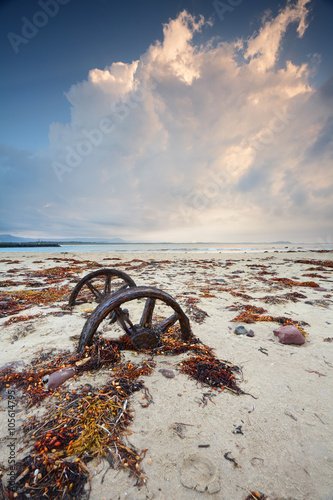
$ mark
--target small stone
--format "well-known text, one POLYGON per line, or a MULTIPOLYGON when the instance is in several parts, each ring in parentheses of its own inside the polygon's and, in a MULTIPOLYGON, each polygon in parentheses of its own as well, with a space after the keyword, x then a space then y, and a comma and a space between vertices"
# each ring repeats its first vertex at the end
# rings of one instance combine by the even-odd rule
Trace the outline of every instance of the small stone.
POLYGON ((92 387, 91 385, 87 383, 87 384, 84 385, 81 390, 83 394, 84 393, 86 394, 92 391, 92 387))
POLYGON ((250 329, 247 333, 246 335, 249 337, 254 337, 254 333, 252 329, 250 329))
POLYGON ((169 369, 161 369, 157 370, 161 373, 162 373, 163 376, 167 378, 174 378, 175 376, 175 372, 173 370, 169 369))
POLYGON ((303 335, 299 329, 293 325, 286 325, 274 330, 274 335, 278 336, 279 340, 280 343, 287 344, 292 344, 301 345, 305 343, 305 339, 303 335))
POLYGON ((237 335, 246 335, 248 332, 244 326, 240 325, 235 328, 234 333, 237 335))

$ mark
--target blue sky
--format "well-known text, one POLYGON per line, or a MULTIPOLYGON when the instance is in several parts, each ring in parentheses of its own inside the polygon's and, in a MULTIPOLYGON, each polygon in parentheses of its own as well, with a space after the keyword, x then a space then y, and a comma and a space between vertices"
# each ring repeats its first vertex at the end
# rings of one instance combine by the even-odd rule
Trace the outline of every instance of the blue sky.
POLYGON ((281 2, 266 0, 171 1, 167 2, 145 1, 13 0, 0 3, 1 55, 2 63, 0 161, 1 219, 0 232, 36 238, 87 237, 159 241, 262 241, 282 239, 309 241, 332 239, 332 127, 332 38, 333 2, 328 0, 281 2))

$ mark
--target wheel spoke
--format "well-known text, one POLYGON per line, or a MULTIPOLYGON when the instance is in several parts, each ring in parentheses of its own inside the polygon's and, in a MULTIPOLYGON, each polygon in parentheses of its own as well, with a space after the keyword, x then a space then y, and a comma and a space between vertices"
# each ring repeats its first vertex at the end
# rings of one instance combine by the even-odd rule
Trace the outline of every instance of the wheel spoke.
POLYGON ((145 303, 145 305, 140 322, 140 326, 144 328, 151 328, 152 322, 153 313, 156 301, 156 299, 154 298, 148 297, 145 303))
MULTIPOLYGON (((129 313, 127 309, 123 310, 122 310, 120 306, 114 308, 114 312, 116 319, 116 320, 121 328, 130 336, 136 331, 135 326, 134 326, 129 318, 129 313)), ((114 322, 114 320, 112 317, 112 322, 114 322)))
POLYGON ((87 286, 91 291, 94 295, 97 300, 100 300, 103 296, 100 291, 89 282, 86 283, 87 286))
POLYGON ((106 275, 105 281, 104 290, 103 292, 104 296, 109 295, 111 292, 111 275, 106 275))
POLYGON ((159 326, 163 333, 171 326, 176 323, 179 319, 180 317, 179 313, 176 312, 168 318, 162 321, 159 325, 159 326))

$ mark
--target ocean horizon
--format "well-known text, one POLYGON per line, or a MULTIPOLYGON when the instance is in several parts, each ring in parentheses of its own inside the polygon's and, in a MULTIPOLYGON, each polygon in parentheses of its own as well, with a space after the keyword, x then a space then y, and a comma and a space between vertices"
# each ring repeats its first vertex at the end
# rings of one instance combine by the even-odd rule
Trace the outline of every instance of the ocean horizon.
POLYGON ((207 243, 203 242, 181 243, 164 242, 160 243, 98 243, 62 244, 58 247, 10 247, 0 248, 0 252, 21 253, 45 252, 52 253, 75 253, 92 252, 119 253, 142 252, 177 252, 198 253, 202 252, 215 253, 239 253, 248 252, 252 253, 261 252, 287 251, 328 250, 333 250, 333 243, 319 242, 309 243, 289 243, 285 242, 267 243, 207 243))

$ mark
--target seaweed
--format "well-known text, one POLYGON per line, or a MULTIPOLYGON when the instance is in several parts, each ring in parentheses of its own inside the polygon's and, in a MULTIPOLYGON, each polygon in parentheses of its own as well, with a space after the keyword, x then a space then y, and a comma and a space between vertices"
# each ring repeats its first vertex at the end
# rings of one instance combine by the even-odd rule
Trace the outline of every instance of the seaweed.
MULTIPOLYGON (((150 374, 156 364, 151 361, 144 361, 139 365, 135 365, 130 362, 117 364, 118 360, 116 355, 111 359, 114 369, 109 382, 101 388, 81 391, 58 388, 57 392, 51 393, 53 406, 42 420, 32 416, 23 426, 23 431, 26 436, 25 448, 32 448, 26 457, 16 463, 15 486, 16 499, 28 498, 83 498, 84 490, 89 474, 86 464, 93 459, 99 461, 103 458, 107 459, 111 466, 118 466, 127 470, 137 478, 137 485, 142 485, 145 476, 139 464, 144 457, 144 450, 140 453, 124 444, 123 437, 128 433, 127 428, 133 419, 129 398, 135 392, 145 388, 140 376, 150 374)), ((94 367, 88 355, 87 362, 79 365, 81 372, 94 367)), ((4 490, 8 498, 14 498, 13 491, 4 490)), ((15 376, 16 385, 26 378, 26 374, 22 374, 21 381, 15 376)), ((41 393, 34 387, 35 402, 39 399, 36 395, 41 393)), ((44 368, 37 370, 38 376, 45 372, 44 368)), ((104 363, 102 354, 99 366, 104 363)), ((46 397, 51 395, 45 390, 46 397)))
POLYGON ((74 463, 58 457, 50 457, 46 455, 44 457, 28 456, 16 464, 16 472, 15 491, 3 489, 5 495, 10 499, 14 498, 21 500, 28 498, 32 498, 36 500, 48 498, 68 500, 71 499, 83 499, 88 497, 85 494, 84 489, 89 477, 89 472, 83 462, 78 459, 74 463))
POLYGON ((247 394, 237 386, 236 380, 234 372, 239 374, 241 372, 240 368, 226 361, 220 361, 214 356, 193 356, 180 363, 181 369, 180 371, 187 374, 191 377, 205 385, 212 387, 215 389, 228 390, 236 394, 247 394))
POLYGON ((82 359, 82 354, 63 353, 56 358, 45 364, 40 358, 34 360, 30 368, 28 366, 23 372, 16 372, 9 368, 0 371, 0 392, 6 388, 13 385, 18 389, 22 389, 24 393, 25 404, 27 408, 38 404, 51 394, 45 388, 42 380, 44 376, 57 370, 67 367, 75 367, 76 371, 78 375, 86 371, 91 371, 99 369, 103 366, 108 365, 114 365, 120 358, 117 344, 111 341, 99 340, 92 347, 87 349, 87 357, 82 359))
POLYGON ((289 287, 296 286, 309 287, 316 288, 320 286, 315 282, 311 281, 302 282, 298 281, 297 281, 287 278, 272 278, 272 281, 275 282, 283 284, 285 286, 289 287))
POLYGON ((300 259, 295 261, 296 263, 300 263, 304 264, 311 265, 319 266, 327 268, 333 268, 333 261, 329 260, 324 260, 326 261, 314 259, 300 259))
POLYGON ((268 500, 268 497, 262 493, 258 491, 252 491, 248 492, 250 493, 246 498, 245 500, 268 500))
POLYGON ((5 321, 3 325, 4 327, 9 326, 12 324, 14 324, 20 322, 28 321, 41 317, 42 314, 40 313, 38 314, 26 316, 11 317, 9 320, 5 321))
POLYGON ((21 311, 37 305, 49 305, 60 301, 64 301, 67 299, 69 292, 69 288, 66 284, 61 287, 51 287, 38 290, 27 290, 11 291, 6 294, 0 292, 0 318, 3 317, 16 314, 21 311))
POLYGON ((293 320, 287 317, 279 316, 266 315, 253 312, 250 310, 245 310, 235 317, 232 321, 235 322, 241 322, 251 324, 249 323, 262 322, 276 322, 282 325, 294 325, 300 330, 304 337, 308 335, 306 331, 304 330, 303 326, 309 326, 309 324, 303 321, 302 322, 293 320))
POLYGON ((199 324, 201 324, 204 322, 205 318, 209 316, 207 312, 198 307, 194 304, 192 304, 187 308, 185 312, 187 313, 192 320, 199 324))

